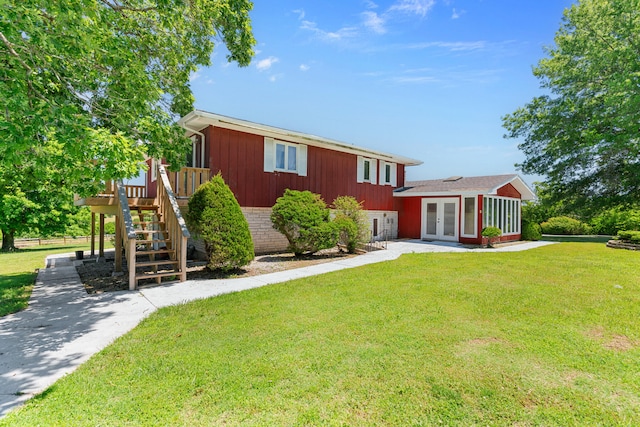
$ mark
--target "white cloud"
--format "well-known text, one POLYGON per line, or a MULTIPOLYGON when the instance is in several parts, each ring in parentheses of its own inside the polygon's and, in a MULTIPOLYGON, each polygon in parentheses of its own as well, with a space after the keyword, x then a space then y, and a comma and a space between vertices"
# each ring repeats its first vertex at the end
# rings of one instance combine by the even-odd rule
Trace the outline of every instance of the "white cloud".
POLYGON ((269 76, 269 81, 273 83, 274 82, 275 82, 283 77, 283 74, 277 74, 269 76))
POLYGON ((390 7, 388 11, 398 11, 409 14, 415 14, 424 17, 435 4, 435 0, 400 0, 390 7))
POLYGON ((458 42, 447 42, 437 41, 435 42, 428 42, 412 44, 405 46, 406 48, 411 49, 443 48, 452 51, 468 51, 481 50, 487 48, 487 43, 484 41, 458 42))
POLYGON ((306 72, 307 71, 310 69, 310 66, 305 64, 301 64, 299 67, 300 71, 306 72))
POLYGON ((382 34, 386 33, 385 23, 385 19, 380 16, 375 12, 370 11, 362 12, 363 22, 364 26, 368 28, 374 32, 378 34, 382 34))
POLYGON ((365 0, 364 3, 366 8, 369 9, 374 9, 378 8, 378 5, 374 2, 370 0, 365 0))
POLYGON ((271 68, 273 64, 279 62, 279 58, 272 56, 269 57, 261 60, 256 63, 256 67, 259 71, 263 71, 267 70, 271 68))
POLYGON ((355 37, 358 33, 357 28, 353 27, 344 27, 336 31, 331 32, 320 29, 315 22, 304 20, 306 21, 302 21, 301 29, 310 31, 312 32, 321 39, 327 41, 341 41, 341 40, 355 37))
POLYGON ((298 15, 298 19, 301 20, 303 20, 305 17, 305 11, 302 9, 295 9, 297 10, 293 10, 292 12, 298 15))
POLYGON ((457 8, 453 8, 453 10, 452 14, 451 19, 456 19, 460 18, 461 15, 465 13, 465 10, 461 10, 459 11, 455 9, 457 8))
POLYGON ((201 73, 200 73, 196 71, 194 72, 192 72, 189 78, 189 81, 192 82, 196 80, 201 77, 201 73))

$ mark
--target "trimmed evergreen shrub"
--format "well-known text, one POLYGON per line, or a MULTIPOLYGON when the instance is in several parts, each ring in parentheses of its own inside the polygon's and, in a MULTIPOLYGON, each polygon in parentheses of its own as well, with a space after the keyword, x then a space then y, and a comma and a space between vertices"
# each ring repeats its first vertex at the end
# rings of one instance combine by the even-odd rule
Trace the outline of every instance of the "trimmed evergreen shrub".
POLYGON ((633 243, 640 243, 640 231, 634 230, 620 230, 617 235, 615 239, 620 240, 629 241, 633 243))
POLYGON ((539 224, 533 222, 523 221, 522 223, 521 240, 534 241, 540 240, 542 236, 541 227, 539 224))
POLYGON ((502 232, 500 228, 493 226, 489 226, 484 228, 481 232, 482 236, 487 238, 488 243, 489 247, 493 247, 493 245, 497 238, 501 237, 502 236, 502 232))
POLYGON ((330 211, 320 195, 307 191, 300 191, 287 189, 282 197, 278 198, 272 210, 271 219, 274 228, 284 235, 289 243, 288 249, 297 256, 314 253, 322 249, 331 248, 337 244, 338 236, 338 229, 330 220, 330 211))
POLYGON ((362 207, 362 202, 358 202, 354 197, 348 196, 339 196, 333 202, 333 206, 336 212, 336 216, 334 221, 337 221, 340 229, 340 237, 339 242, 347 247, 348 253, 354 253, 358 244, 364 243, 368 241, 370 232, 368 224, 367 216, 362 207), (356 226, 354 231, 348 223, 341 218, 346 218, 351 219, 353 226, 356 226))
POLYGON ((548 221, 541 224, 542 233, 546 234, 561 235, 582 235, 591 233, 590 227, 586 224, 576 219, 564 216, 550 218, 548 221))
POLYGON ((249 264, 254 257, 254 247, 248 224, 233 193, 224 181, 220 172, 209 181, 200 187, 189 199, 186 219, 190 230, 196 238, 203 238, 208 258, 208 268, 212 270, 229 271, 249 264))

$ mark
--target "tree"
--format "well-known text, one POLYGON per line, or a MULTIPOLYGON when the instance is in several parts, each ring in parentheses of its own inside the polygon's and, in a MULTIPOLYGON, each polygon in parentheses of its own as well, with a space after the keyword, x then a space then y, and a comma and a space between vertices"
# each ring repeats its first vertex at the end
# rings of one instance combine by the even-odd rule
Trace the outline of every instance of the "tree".
POLYGON ((546 175, 547 188, 555 200, 564 200, 568 207, 588 207, 597 210, 605 207, 640 202, 640 53, 640 0, 583 0, 565 11, 562 24, 555 38, 555 46, 547 50, 548 57, 541 60, 534 70, 534 74, 549 93, 536 98, 502 119, 509 138, 525 138, 519 147, 525 154, 525 161, 518 166, 524 173, 546 175))
POLYGON ((191 144, 174 119, 191 111, 194 99, 189 86, 189 79, 198 66, 209 65, 215 39, 222 40, 229 52, 227 59, 243 66, 249 65, 255 43, 251 29, 249 14, 252 4, 249 0, 26 0, 3 0, 0 21, 0 166, 2 173, 16 176, 43 163, 59 172, 57 181, 47 177, 44 169, 36 172, 41 181, 21 180, 20 190, 28 197, 45 182, 53 187, 64 186, 81 195, 91 195, 106 180, 134 177, 143 167, 144 155, 165 159, 175 169, 182 165, 191 144))
POLYGON ((233 193, 223 179, 220 172, 209 181, 197 189, 188 202, 188 210, 186 217, 190 229, 195 236, 203 239, 209 261, 208 265, 209 269, 226 271, 239 268, 250 263, 254 256, 254 247, 248 224, 233 193))
POLYGON ((286 189, 284 195, 278 198, 272 210, 271 218, 274 228, 283 234, 289 242, 289 250, 299 257, 305 254, 312 254, 320 250, 336 246, 338 239, 338 229, 330 220, 330 211, 320 195, 307 191, 301 191, 286 189))

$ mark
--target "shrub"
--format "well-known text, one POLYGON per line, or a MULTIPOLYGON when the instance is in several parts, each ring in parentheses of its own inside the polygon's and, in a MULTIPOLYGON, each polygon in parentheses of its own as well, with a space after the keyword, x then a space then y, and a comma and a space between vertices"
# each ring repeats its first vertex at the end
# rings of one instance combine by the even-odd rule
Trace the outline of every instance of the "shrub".
POLYGON ((615 207, 602 212, 591 220, 591 224, 594 234, 616 235, 621 230, 640 230, 640 209, 635 209, 633 208, 627 209, 620 207, 615 207))
POLYGON ((622 230, 617 233, 616 239, 629 241, 633 243, 640 243, 640 231, 634 230, 622 230))
POLYGON ((338 239, 338 229, 330 220, 330 211, 320 196, 309 191, 300 191, 287 189, 283 196, 279 197, 273 207, 271 218, 274 228, 283 234, 287 239, 289 243, 288 249, 297 256, 305 254, 312 254, 320 250, 335 246, 338 239))
POLYGON ((340 230, 340 237, 339 242, 347 247, 348 253, 354 253, 358 244, 367 242, 369 238, 369 230, 367 216, 362 207, 362 202, 359 202, 354 198, 350 196, 340 196, 333 201, 333 206, 336 211, 336 220, 340 219, 338 223, 340 230), (339 218, 349 218, 356 230, 352 230, 348 222, 339 218), (340 228, 341 226, 347 228, 340 228))
POLYGON ((334 220, 333 222, 337 228, 338 232, 338 243, 344 245, 349 253, 354 253, 357 247, 358 241, 358 227, 352 218, 339 214, 334 220))
POLYGON ((499 238, 502 234, 502 232, 500 228, 493 226, 484 227, 480 234, 487 239, 489 247, 493 247, 493 245, 496 240, 496 238, 499 238))
POLYGON ((521 239, 523 240, 536 241, 541 239, 542 234, 540 225, 534 222, 523 221, 522 226, 521 239))
POLYGON ((564 216, 550 218, 548 221, 541 223, 542 233, 546 234, 561 235, 575 235, 590 234, 591 232, 590 227, 586 224, 576 219, 564 216))
POLYGON ((207 253, 209 269, 227 271, 249 264, 254 257, 254 248, 248 224, 235 197, 219 173, 201 187, 189 199, 186 220, 195 237, 203 239, 207 253))

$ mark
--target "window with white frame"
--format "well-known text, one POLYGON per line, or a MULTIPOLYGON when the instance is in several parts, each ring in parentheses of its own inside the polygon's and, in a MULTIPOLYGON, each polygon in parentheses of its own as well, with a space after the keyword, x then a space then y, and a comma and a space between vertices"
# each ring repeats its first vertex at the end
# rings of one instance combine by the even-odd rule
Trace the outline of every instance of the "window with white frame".
POLYGON ((307 146, 302 144, 296 144, 288 142, 276 140, 269 138, 264 138, 264 172, 281 172, 296 173, 301 176, 307 176, 307 146))
POLYGON ((397 185, 397 164, 383 161, 380 161, 380 185, 390 185, 394 187, 397 185))
POLYGON ((521 208, 521 201, 516 199, 492 196, 484 196, 483 201, 483 227, 492 226, 498 227, 502 231, 503 235, 517 234, 521 234, 521 222, 520 218, 521 208))
POLYGON ((357 156, 357 182, 361 183, 368 182, 366 183, 377 184, 377 160, 360 156, 357 156))
POLYGON ((465 197, 464 201, 463 232, 463 236, 476 237, 476 197, 465 197))

